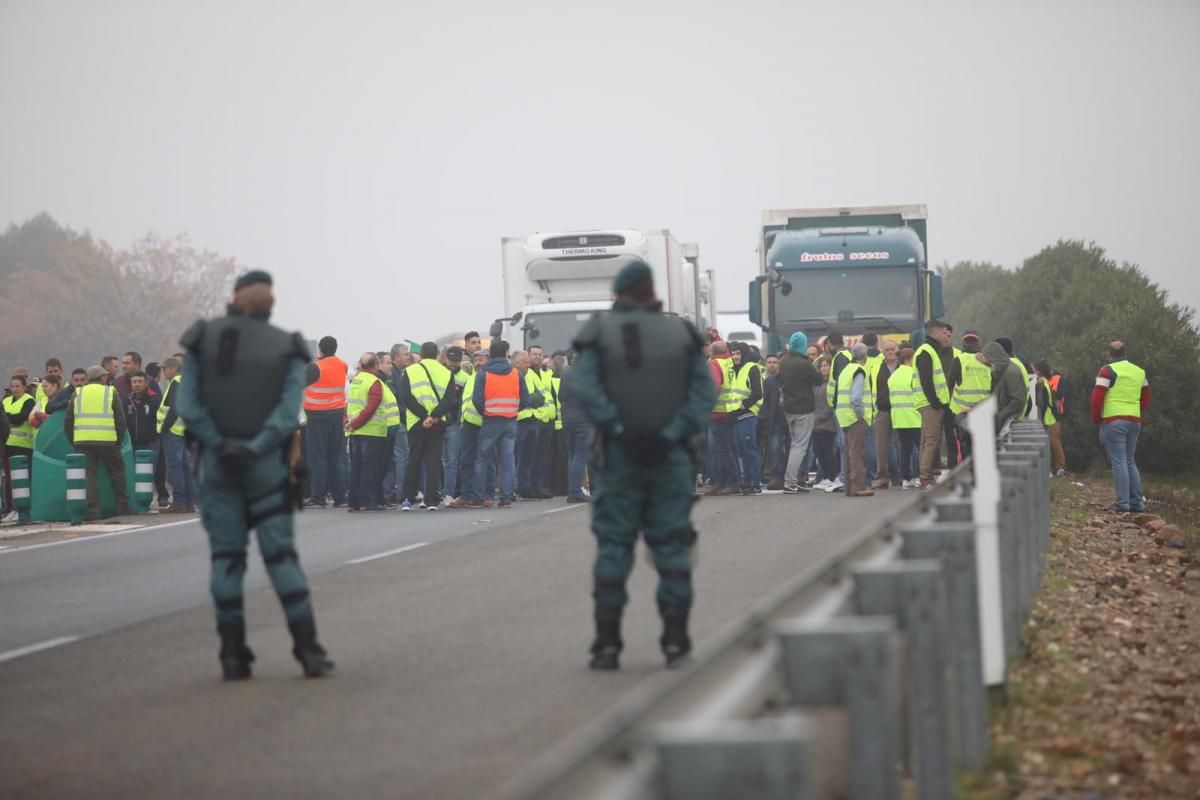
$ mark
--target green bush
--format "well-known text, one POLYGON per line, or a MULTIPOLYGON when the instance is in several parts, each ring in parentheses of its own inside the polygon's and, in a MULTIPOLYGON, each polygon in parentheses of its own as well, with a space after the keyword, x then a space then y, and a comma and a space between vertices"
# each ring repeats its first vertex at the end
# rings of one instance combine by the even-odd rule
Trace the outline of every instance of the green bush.
POLYGON ((1118 264, 1106 258, 1102 247, 1077 241, 1059 241, 1012 270, 989 264, 965 262, 944 270, 948 315, 958 335, 966 328, 976 328, 985 342, 1004 335, 1013 339, 1015 350, 1030 360, 1044 359, 1063 373, 1075 401, 1064 422, 1063 438, 1070 468, 1083 471, 1102 453, 1089 414, 1090 393, 1096 374, 1105 363, 1106 344, 1117 338, 1126 342, 1130 359, 1147 371, 1153 394, 1138 447, 1138 463, 1151 471, 1195 470, 1200 464, 1200 340, 1191 309, 1168 302, 1167 295, 1135 265, 1118 264))

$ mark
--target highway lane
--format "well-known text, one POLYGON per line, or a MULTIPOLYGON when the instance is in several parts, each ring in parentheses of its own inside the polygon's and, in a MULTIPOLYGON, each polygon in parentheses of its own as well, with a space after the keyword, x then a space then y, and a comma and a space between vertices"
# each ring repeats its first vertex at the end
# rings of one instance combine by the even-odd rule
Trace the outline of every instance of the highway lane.
MULTIPOLYGON (((557 511, 548 503, 529 504, 504 523, 485 528, 497 512, 374 518, 321 525, 317 514, 305 516, 304 541, 314 563, 340 568, 313 569, 318 626, 340 668, 327 682, 300 680, 277 603, 268 590, 247 597, 251 644, 259 656, 254 681, 233 685, 220 683, 211 615, 200 576, 189 576, 202 603, 164 616, 143 609, 144 621, 0 664, 0 796, 77 797, 286 797, 480 798, 640 684, 664 680, 653 597, 655 577, 645 554, 639 551, 624 634, 626 645, 620 673, 596 675, 585 668, 591 629, 589 568, 594 549, 584 511, 557 511), (440 532, 445 538, 415 550, 346 567, 353 558, 431 539, 440 532)), ((824 559, 848 534, 873 524, 909 493, 886 492, 870 499, 849 501, 839 496, 717 498, 700 503, 696 517, 701 536, 693 636, 702 653, 715 632, 803 567, 824 559)), ((136 562, 128 546, 154 532, 32 551, 75 559, 115 546, 136 562)), ((200 533, 192 529, 188 555, 168 571, 180 576, 194 560, 200 533)), ((135 569, 128 589, 142 596, 135 569)))
MULTIPOLYGON (((19 540, 9 540, 14 549, 0 551, 0 609, 4 609, 0 626, 0 656, 55 639, 88 636, 209 602, 207 585, 209 558, 205 535, 197 519, 109 535, 21 547, 19 540)), ((567 506, 559 500, 519 503, 511 509, 474 512, 446 511, 385 512, 353 515, 334 509, 306 511, 298 516, 298 549, 305 569, 312 575, 344 566, 348 562, 460 536, 493 532, 560 508, 564 514, 582 514, 579 506, 567 506)), ((270 585, 252 542, 247 577, 248 592, 270 585)))

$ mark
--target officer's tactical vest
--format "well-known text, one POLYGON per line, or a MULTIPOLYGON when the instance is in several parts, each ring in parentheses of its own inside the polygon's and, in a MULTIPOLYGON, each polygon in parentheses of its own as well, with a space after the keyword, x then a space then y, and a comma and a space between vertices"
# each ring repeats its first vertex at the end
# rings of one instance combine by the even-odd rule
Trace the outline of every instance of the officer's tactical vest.
POLYGON ((699 340, 683 320, 654 311, 638 310, 617 311, 589 321, 588 326, 598 326, 596 331, 582 330, 577 340, 586 343, 594 340, 600 363, 600 376, 606 392, 617 407, 625 430, 635 435, 659 433, 686 402, 689 386, 689 366, 692 358, 699 350, 699 340))
POLYGON ((225 317, 195 324, 180 341, 193 353, 198 365, 201 399, 222 437, 238 439, 250 439, 257 435, 273 410, 279 405, 285 377, 295 358, 307 364, 309 358, 306 346, 298 334, 289 333, 266 322, 235 313, 225 317))

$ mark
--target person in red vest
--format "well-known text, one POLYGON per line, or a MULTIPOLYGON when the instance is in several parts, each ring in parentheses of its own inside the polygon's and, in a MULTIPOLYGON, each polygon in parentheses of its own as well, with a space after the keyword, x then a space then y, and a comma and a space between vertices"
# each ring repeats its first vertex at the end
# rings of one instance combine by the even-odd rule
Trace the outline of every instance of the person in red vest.
POLYGON ((348 365, 335 355, 339 344, 333 336, 325 336, 318 343, 318 359, 308 365, 306 373, 307 386, 303 396, 303 407, 306 418, 305 438, 307 463, 310 479, 311 492, 305 508, 326 508, 326 496, 331 494, 334 508, 345 507, 347 497, 346 442, 344 428, 347 399, 346 387, 348 371, 348 365))

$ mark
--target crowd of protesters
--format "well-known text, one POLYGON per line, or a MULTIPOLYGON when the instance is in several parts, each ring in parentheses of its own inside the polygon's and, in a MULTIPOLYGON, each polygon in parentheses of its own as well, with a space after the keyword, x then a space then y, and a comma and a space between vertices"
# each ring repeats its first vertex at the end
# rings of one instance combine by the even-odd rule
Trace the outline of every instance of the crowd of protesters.
MULTIPOLYGON (((707 441, 695 442, 698 491, 706 495, 828 492, 860 498, 888 488, 929 489, 943 469, 952 468, 971 452, 964 416, 990 394, 997 398, 997 425, 1033 413, 1049 430, 1054 475, 1066 474, 1059 423, 1071 404, 1066 385, 1045 360, 1029 361, 1005 337, 983 344, 975 330, 964 331, 955 345, 952 326, 934 319, 919 345, 866 333, 853 343, 835 332, 811 344, 803 331, 792 334, 784 351, 763 356, 753 344, 725 341, 711 329, 706 346, 711 375, 718 390, 707 441)), ((571 386, 572 352, 513 351, 501 340, 486 346, 474 330, 459 345, 403 344, 359 355, 352 367, 340 358, 335 337, 323 337, 308 371, 301 423, 308 479, 305 507, 361 511, 482 508, 561 496, 575 504, 589 501, 587 465, 594 433, 571 386)), ((119 487, 117 513, 127 512, 119 442, 154 453, 157 508, 169 514, 196 511, 186 430, 174 407, 183 365, 183 353, 144 366, 139 352, 128 352, 66 375, 58 358, 47 359, 40 379, 25 369, 13 370, 0 414, 0 441, 4 450, 4 520, 14 520, 10 459, 32 455, 46 422, 61 413, 68 444, 88 457, 89 515, 99 514, 94 479, 102 468, 119 487), (74 424, 93 385, 113 390, 93 395, 106 419, 98 443, 74 424)), ((1123 476, 1117 510, 1140 507, 1140 485, 1133 454, 1141 416, 1126 396, 1104 398, 1119 376, 1138 384, 1141 409, 1150 401, 1144 374, 1124 367, 1124 344, 1114 342, 1092 398, 1092 415, 1113 468, 1123 476), (1117 404, 1124 413, 1105 416, 1117 404)))

